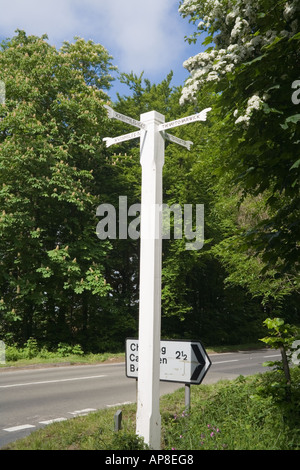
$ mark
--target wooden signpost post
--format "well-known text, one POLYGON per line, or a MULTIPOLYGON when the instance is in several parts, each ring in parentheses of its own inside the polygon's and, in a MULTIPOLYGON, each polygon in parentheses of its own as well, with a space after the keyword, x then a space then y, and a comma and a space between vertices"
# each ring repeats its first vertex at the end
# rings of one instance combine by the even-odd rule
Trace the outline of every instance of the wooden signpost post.
POLYGON ((141 203, 141 234, 140 267, 139 318, 139 360, 137 406, 136 433, 141 436, 151 449, 159 450, 161 437, 161 422, 159 406, 160 356, 161 300, 162 239, 162 212, 157 209, 162 207, 162 173, 164 162, 165 139, 190 149, 192 142, 180 139, 164 132, 168 129, 198 121, 205 121, 207 114, 212 108, 206 109, 197 114, 166 123, 163 115, 155 111, 142 114, 139 121, 116 112, 110 106, 106 106, 109 118, 117 119, 140 129, 139 131, 113 138, 107 137, 103 139, 108 147, 114 144, 140 137, 140 160, 142 168, 141 203))

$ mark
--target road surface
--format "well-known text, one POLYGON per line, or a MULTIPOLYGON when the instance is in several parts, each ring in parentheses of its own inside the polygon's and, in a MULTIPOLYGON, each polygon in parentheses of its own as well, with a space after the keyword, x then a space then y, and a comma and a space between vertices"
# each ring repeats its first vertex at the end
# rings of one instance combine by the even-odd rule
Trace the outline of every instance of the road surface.
MULTIPOLYGON (((48 367, 22 370, 18 369, 0 369, 0 448, 9 443, 27 435, 33 431, 54 421, 64 420, 100 409, 135 402, 136 398, 136 380, 125 377, 125 363, 107 364, 72 366, 48 367)), ((205 377, 203 383, 207 384, 216 382, 221 379, 233 379, 241 375, 245 376, 267 371, 261 364, 269 360, 279 360, 280 353, 268 350, 261 350, 234 353, 214 354, 209 356, 212 364, 205 377)), ((181 388, 183 384, 167 382, 161 382, 161 394, 170 393, 176 389, 181 388)))

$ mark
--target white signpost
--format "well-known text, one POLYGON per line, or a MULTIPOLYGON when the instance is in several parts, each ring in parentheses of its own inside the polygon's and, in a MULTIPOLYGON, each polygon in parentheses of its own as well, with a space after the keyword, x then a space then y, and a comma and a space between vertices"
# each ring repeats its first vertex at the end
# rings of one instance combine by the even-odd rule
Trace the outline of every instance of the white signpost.
POLYGON ((107 147, 122 141, 140 137, 140 160, 142 168, 141 201, 141 237, 140 260, 139 326, 139 364, 137 406, 136 431, 152 449, 160 449, 161 427, 161 422, 159 406, 160 356, 161 300, 162 226, 162 214, 156 207, 162 207, 162 172, 164 161, 165 139, 171 140, 187 148, 192 144, 165 133, 165 129, 171 128, 200 120, 205 122, 207 113, 212 108, 207 108, 200 113, 165 124, 165 117, 156 111, 152 111, 141 115, 139 121, 116 112, 108 106, 104 106, 108 112, 108 116, 139 128, 141 131, 114 138, 105 137, 107 147))

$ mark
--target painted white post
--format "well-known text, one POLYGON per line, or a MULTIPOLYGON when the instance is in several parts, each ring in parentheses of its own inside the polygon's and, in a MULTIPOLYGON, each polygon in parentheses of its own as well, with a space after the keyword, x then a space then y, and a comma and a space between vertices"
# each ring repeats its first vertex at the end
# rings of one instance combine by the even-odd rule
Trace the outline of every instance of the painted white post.
POLYGON ((162 207, 162 173, 164 162, 164 152, 165 144, 163 136, 158 130, 159 125, 165 122, 165 117, 158 112, 152 111, 141 115, 141 121, 146 124, 147 133, 142 130, 140 155, 142 170, 141 223, 140 268, 139 321, 139 360, 138 383, 136 429, 136 433, 144 438, 145 443, 155 450, 160 450, 161 428, 161 421, 159 405, 160 392, 159 388, 160 376, 160 341, 161 319, 161 276, 162 254, 162 239, 161 235, 162 217, 160 208, 162 207))
POLYGON ((139 329, 139 361, 137 392, 137 406, 136 431, 153 450, 160 450, 161 428, 161 422, 159 405, 160 359, 161 303, 162 238, 162 173, 164 162, 165 139, 169 140, 189 149, 193 142, 180 139, 165 132, 167 129, 198 121, 205 121, 207 114, 212 108, 207 108, 197 114, 166 123, 165 117, 156 111, 152 111, 141 115, 141 121, 137 121, 127 116, 116 112, 105 104, 109 117, 128 123, 141 129, 135 132, 114 138, 107 137, 103 139, 108 147, 114 144, 140 137, 140 156, 142 171, 141 229, 140 258, 139 329))

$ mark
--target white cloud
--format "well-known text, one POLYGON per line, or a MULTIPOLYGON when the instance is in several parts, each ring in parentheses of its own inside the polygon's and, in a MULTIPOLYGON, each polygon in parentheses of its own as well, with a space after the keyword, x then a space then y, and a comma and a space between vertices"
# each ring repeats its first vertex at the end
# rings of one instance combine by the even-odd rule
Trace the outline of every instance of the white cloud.
POLYGON ((29 34, 33 34, 37 35, 48 34, 54 42, 63 40, 67 36, 68 36, 79 27, 79 20, 74 13, 71 0, 54 0, 50 1, 26 0, 0 0, 0 20, 1 36, 7 36, 11 37, 16 29, 23 29, 29 34))
POLYGON ((11 37, 16 29, 24 29, 26 33, 39 35, 48 34, 50 42, 59 46, 64 39, 71 41, 74 36, 79 36, 99 42, 104 45, 113 56, 120 70, 128 72, 132 70, 137 74, 144 70, 146 76, 150 77, 157 72, 163 71, 167 73, 170 69, 180 65, 178 59, 185 49, 184 38, 185 33, 183 23, 178 12, 179 0, 46 0, 0 0, 0 33, 2 37, 11 37))
POLYGON ((184 32, 182 26, 179 21, 179 14, 174 15, 174 5, 177 6, 177 0, 129 0, 124 2, 123 0, 110 0, 109 2, 105 2, 107 10, 107 19, 111 33, 110 40, 120 52, 121 67, 140 71, 145 70, 158 71, 166 62, 172 64, 177 57, 180 49, 182 53, 184 32))

